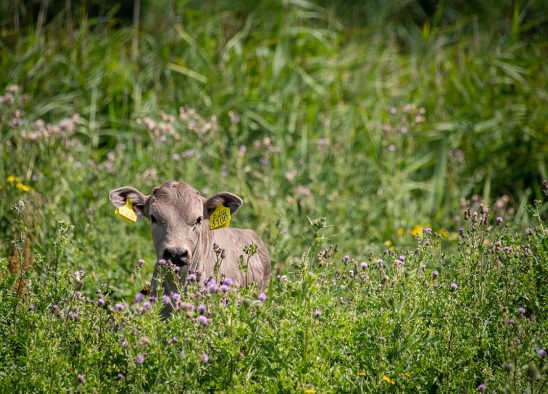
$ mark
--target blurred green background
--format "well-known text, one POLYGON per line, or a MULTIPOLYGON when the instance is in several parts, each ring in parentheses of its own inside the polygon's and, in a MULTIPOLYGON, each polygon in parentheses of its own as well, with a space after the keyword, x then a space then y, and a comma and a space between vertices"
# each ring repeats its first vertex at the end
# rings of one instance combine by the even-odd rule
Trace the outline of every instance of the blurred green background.
POLYGON ((420 229, 430 225, 450 244, 458 231, 463 204, 488 204, 508 223, 526 225, 529 221, 526 205, 540 196, 548 155, 547 104, 547 60, 548 3, 544 1, 273 1, 10 1, 0 3, 0 229, 3 255, 9 254, 14 229, 9 208, 19 199, 24 198, 33 254, 51 258, 58 219, 75 224, 75 241, 69 253, 78 266, 92 272, 94 280, 114 286, 122 294, 132 293, 127 280, 138 257, 146 257, 150 272, 154 256, 147 223, 128 225, 114 217, 107 193, 117 186, 132 185, 147 193, 166 180, 185 180, 206 194, 226 189, 242 196, 247 203, 234 219, 233 226, 254 228, 269 245, 276 268, 283 271, 286 258, 303 253, 308 218, 328 217, 330 240, 357 258, 388 246, 412 245, 420 229))

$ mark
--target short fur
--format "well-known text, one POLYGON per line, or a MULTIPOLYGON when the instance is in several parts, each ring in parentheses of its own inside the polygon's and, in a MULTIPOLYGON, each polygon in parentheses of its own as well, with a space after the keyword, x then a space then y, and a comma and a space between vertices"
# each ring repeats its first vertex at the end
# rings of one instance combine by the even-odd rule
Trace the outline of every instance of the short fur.
MULTIPOLYGON (((151 220, 153 240, 158 260, 163 258, 167 250, 186 250, 188 254, 188 262, 181 267, 176 281, 168 276, 163 284, 166 295, 184 286, 189 272, 197 274, 201 287, 212 276, 217 258, 213 249, 214 243, 226 251, 226 256, 220 267, 219 272, 222 276, 232 279, 236 285, 245 286, 255 282, 262 290, 269 285, 271 262, 266 246, 256 233, 250 229, 222 228, 211 231, 209 227, 209 216, 218 204, 223 204, 231 209, 231 214, 236 212, 243 203, 241 198, 231 193, 221 192, 209 198, 202 197, 198 191, 186 183, 170 181, 155 189, 149 197, 132 187, 128 186, 112 190, 109 195, 111 202, 117 207, 123 206, 127 199, 131 200, 136 213, 151 220), (253 243, 258 246, 258 253, 250 258, 247 273, 242 272, 239 267, 240 256, 244 255, 243 248, 253 243)), ((158 295, 159 264, 156 264, 151 284, 153 294, 158 295)), ((172 310, 168 308, 164 312, 167 316, 172 310)))

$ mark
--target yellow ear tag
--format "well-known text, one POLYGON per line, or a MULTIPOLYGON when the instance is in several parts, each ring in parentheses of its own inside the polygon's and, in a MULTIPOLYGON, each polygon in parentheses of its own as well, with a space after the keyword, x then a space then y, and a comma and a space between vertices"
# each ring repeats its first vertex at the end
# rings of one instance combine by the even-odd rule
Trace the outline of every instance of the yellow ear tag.
POLYGON ((230 221, 231 217, 230 212, 230 208, 226 207, 222 204, 219 204, 209 218, 210 222, 210 230, 214 230, 220 228, 225 228, 229 226, 230 221))
POLYGON ((137 216, 132 207, 132 203, 131 200, 127 199, 125 205, 120 207, 116 207, 115 214, 121 218, 129 222, 136 222, 137 218, 137 216))

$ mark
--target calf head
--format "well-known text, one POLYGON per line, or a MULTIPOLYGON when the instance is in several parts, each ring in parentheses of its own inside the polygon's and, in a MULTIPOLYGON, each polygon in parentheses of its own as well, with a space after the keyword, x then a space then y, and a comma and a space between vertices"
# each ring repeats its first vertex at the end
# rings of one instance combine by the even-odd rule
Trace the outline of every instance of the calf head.
POLYGON ((210 229, 203 229, 204 219, 207 220, 220 203, 230 208, 231 214, 237 211, 243 203, 241 198, 231 193, 225 192, 218 193, 209 198, 202 197, 198 191, 186 183, 172 181, 164 184, 153 190, 152 194, 147 196, 135 188, 130 186, 121 187, 110 191, 109 198, 114 206, 119 207, 125 205, 127 200, 132 201, 132 208, 138 216, 143 216, 149 219, 152 231, 152 236, 158 259, 170 261, 177 266, 185 268, 183 272, 188 273, 189 265, 197 251, 200 244, 202 234, 210 229))

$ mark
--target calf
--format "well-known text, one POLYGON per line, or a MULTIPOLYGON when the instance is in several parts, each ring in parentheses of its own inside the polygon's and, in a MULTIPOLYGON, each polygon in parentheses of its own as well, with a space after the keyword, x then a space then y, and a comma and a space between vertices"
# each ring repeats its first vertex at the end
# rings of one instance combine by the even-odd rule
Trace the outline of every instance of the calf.
MULTIPOLYGON (((166 275, 163 283, 165 295, 185 285, 189 273, 196 274, 201 286, 214 275, 215 264, 220 260, 219 249, 214 250, 215 244, 224 251, 218 273, 222 276, 229 278, 237 285, 246 286, 250 283, 256 283, 262 290, 268 286, 271 266, 270 259, 265 245, 255 232, 247 229, 225 228, 210 229, 210 217, 219 204, 229 208, 231 214, 235 213, 244 202, 241 198, 229 192, 220 192, 208 198, 202 197, 199 192, 187 183, 170 181, 154 189, 151 195, 147 196, 136 189, 128 186, 115 189, 110 192, 109 197, 112 204, 118 208, 124 206, 132 208, 136 215, 148 218, 151 224, 153 241, 159 261, 163 259, 179 267, 177 275, 166 275), (251 255, 248 262, 243 249, 252 244, 257 244, 257 253, 251 255), (247 265, 247 273, 240 270, 240 258, 242 254, 247 265), (127 204, 128 199, 132 204, 127 204)), ((152 280, 152 293, 157 296, 160 267, 157 261, 152 280)), ((172 311, 169 307, 163 314, 167 315, 172 311)))

